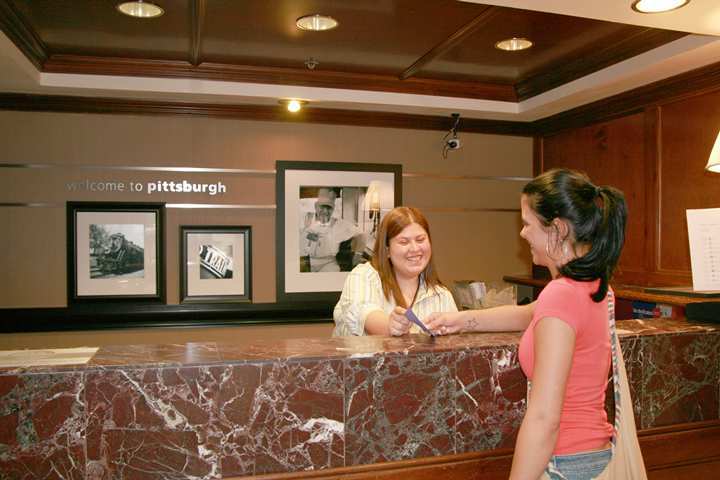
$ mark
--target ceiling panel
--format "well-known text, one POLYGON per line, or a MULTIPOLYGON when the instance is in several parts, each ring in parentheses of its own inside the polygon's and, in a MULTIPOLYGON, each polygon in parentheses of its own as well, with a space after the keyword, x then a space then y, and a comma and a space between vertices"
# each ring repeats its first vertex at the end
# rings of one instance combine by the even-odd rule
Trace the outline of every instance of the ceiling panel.
POLYGON ((299 85, 307 85, 484 98, 503 101, 526 98, 681 37, 683 33, 554 14, 446 0, 155 0, 166 12, 156 19, 133 19, 116 11, 117 0, 75 0, 68 2, 53 0, 8 0, 0 6, 0 27, 40 69, 58 73, 99 73, 140 76, 174 76, 299 85), (302 32, 295 27, 296 18, 313 12, 331 15, 341 23, 337 29, 325 32, 302 32), (536 45, 525 52, 503 52, 493 48, 496 41, 514 36, 530 38, 536 45), (311 73, 305 66, 305 61, 311 58, 319 63, 311 73))
POLYGON ((19 13, 21 18, 33 29, 46 47, 48 54, 64 54, 172 60, 187 60, 190 34, 188 7, 189 1, 174 1, 172 8, 167 8, 164 15, 158 18, 137 20, 122 14, 116 9, 117 1, 109 0, 74 0, 70 2, 50 0, 31 0, 33 1, 11 0, 12 4, 19 13))

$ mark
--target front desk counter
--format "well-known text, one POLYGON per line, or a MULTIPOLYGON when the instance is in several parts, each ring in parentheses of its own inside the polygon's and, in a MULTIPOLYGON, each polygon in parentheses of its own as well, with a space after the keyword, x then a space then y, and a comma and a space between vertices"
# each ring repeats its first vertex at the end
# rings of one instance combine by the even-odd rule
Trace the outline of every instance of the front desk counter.
MULTIPOLYGON (((507 478, 514 442, 525 409, 526 383, 517 360, 518 333, 456 335, 435 339, 421 335, 404 337, 314 338, 242 345, 219 343, 101 347, 87 364, 52 367, 5 368, 0 373, 0 478, 127 479, 210 479, 257 475, 266 478, 404 478, 507 478)), ((651 478, 715 478, 720 466, 719 382, 720 360, 720 328, 677 320, 618 321, 643 448, 651 478)))

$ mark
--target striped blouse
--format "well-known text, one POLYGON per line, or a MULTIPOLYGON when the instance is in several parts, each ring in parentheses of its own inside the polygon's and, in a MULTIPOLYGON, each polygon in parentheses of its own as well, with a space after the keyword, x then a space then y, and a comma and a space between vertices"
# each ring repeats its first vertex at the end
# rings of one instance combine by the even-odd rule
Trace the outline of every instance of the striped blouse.
MULTIPOLYGON (((380 310, 388 314, 395 308, 396 304, 393 297, 389 300, 384 297, 380 276, 368 261, 357 266, 347 276, 340 299, 334 309, 335 328, 332 336, 360 336, 365 335, 364 325, 367 317, 373 311, 380 310)), ((431 312, 454 312, 458 309, 449 290, 443 286, 427 289, 422 275, 420 284, 412 310, 422 322, 431 312)), ((421 333, 419 327, 412 325, 409 333, 421 333)))

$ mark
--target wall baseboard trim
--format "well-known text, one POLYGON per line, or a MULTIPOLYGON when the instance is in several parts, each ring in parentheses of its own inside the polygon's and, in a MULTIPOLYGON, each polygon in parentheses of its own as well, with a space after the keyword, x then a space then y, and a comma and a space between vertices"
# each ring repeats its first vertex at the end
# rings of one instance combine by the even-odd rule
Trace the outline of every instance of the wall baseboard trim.
MULTIPOLYGON (((435 480, 439 478, 446 480, 474 479, 491 480, 507 479, 512 461, 513 449, 498 449, 490 451, 468 453, 347 467, 315 471, 260 475, 249 477, 225 477, 234 480, 242 478, 258 480, 285 480, 289 479, 318 480, 340 479, 363 480, 435 480)), ((649 478, 707 478, 700 474, 720 465, 720 419, 644 430, 638 434, 649 478), (682 469, 682 477, 667 476, 682 469)))
POLYGON ((0 333, 17 333, 113 329, 159 327, 198 327, 278 324, 319 323, 332 322, 332 312, 335 302, 303 302, 301 303, 265 303, 209 304, 190 304, 170 305, 158 303, 137 304, 99 303, 74 305, 70 307, 48 308, 10 308, 0 309, 0 333))

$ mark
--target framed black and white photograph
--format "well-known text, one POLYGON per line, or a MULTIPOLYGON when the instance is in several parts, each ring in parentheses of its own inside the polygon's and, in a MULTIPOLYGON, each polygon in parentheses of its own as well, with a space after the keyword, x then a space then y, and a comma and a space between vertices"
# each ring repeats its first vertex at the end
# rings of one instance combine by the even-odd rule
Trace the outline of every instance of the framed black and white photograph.
POLYGON ((180 298, 182 303, 197 302, 249 302, 251 298, 251 226, 180 226, 181 278, 181 291, 180 298))
POLYGON ((93 202, 68 202, 67 209, 68 293, 68 304, 86 301, 147 300, 164 301, 164 283, 162 255, 163 245, 164 204, 93 202))
POLYGON ((380 220, 390 210, 401 203, 402 187, 402 165, 277 161, 276 166, 277 226, 277 301, 314 300, 334 300, 342 288, 347 273, 358 264, 366 261, 371 257, 380 220))

